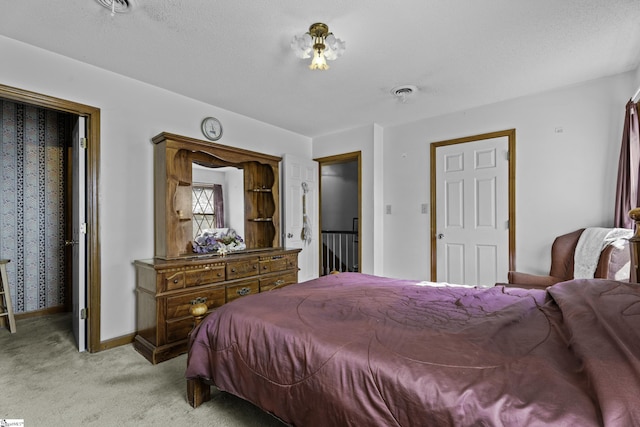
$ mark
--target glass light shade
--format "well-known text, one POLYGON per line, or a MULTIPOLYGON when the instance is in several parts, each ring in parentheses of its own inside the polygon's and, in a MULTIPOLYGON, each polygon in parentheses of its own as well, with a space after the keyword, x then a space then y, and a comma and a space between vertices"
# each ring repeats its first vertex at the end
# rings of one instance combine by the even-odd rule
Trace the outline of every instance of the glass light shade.
POLYGON ((310 58, 312 49, 313 43, 312 37, 307 33, 305 33, 294 37, 291 42, 291 47, 297 57, 302 58, 310 58))
MULTIPOLYGON (((329 34, 325 40, 325 44, 327 45, 327 50, 330 50, 334 59, 341 57, 344 52, 346 43, 338 38, 332 34, 329 34)), ((325 57, 326 55, 328 60, 329 58, 325 51, 325 57)))
POLYGON ((319 50, 315 50, 313 59, 309 67, 312 70, 325 70, 329 68, 329 67, 326 62, 325 59, 323 51, 319 50))
POLYGON ((326 37, 325 42, 326 48, 324 53, 326 60, 334 60, 340 57, 344 52, 346 46, 345 42, 340 39, 336 38, 333 34, 330 34, 326 37))
POLYGON ((324 56, 326 60, 333 60, 337 59, 336 52, 330 49, 331 48, 326 48, 324 52, 324 56))

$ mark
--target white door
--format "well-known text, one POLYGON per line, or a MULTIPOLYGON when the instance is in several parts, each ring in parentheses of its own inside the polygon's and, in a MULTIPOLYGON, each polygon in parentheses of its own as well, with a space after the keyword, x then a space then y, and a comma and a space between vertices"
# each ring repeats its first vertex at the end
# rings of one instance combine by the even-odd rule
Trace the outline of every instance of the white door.
POLYGON ((73 313, 73 331, 80 352, 86 351, 86 236, 85 185, 86 151, 81 142, 85 137, 86 132, 85 125, 85 118, 79 117, 73 131, 72 161, 73 165, 72 178, 72 240, 67 242, 72 248, 72 275, 73 287, 72 291, 73 313))
POLYGON ((508 136, 436 147, 436 225, 437 281, 469 285, 492 286, 498 282, 506 282, 509 265, 509 196, 508 183, 509 179, 508 136))
POLYGON ((281 192, 283 201, 283 238, 284 246, 288 248, 302 248, 298 260, 300 269, 298 278, 299 282, 310 280, 319 276, 319 267, 318 240, 319 232, 318 197, 318 162, 311 160, 305 159, 289 154, 284 154, 282 163, 283 191, 281 192))

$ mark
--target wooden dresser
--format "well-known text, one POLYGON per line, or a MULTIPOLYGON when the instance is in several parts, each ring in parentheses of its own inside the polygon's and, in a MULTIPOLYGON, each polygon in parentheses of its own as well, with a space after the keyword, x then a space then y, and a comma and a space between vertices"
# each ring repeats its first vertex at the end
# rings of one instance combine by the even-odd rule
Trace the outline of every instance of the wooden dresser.
POLYGON ((188 334, 193 327, 193 318, 189 313, 190 305, 196 302, 204 302, 211 311, 239 297, 266 291, 296 283, 298 279, 298 265, 297 261, 299 249, 266 249, 228 255, 224 257, 209 257, 174 260, 164 260, 156 259, 135 261, 137 288, 137 316, 138 332, 134 342, 135 349, 154 364, 161 362, 186 352, 188 334))
POLYGON ((193 318, 189 313, 190 305, 204 301, 210 311, 240 297, 296 283, 298 278, 298 249, 281 248, 279 188, 279 157, 222 145, 168 133, 161 133, 152 139, 154 146, 154 238, 155 254, 152 260, 135 260, 137 301, 137 334, 134 341, 134 348, 154 364, 186 352, 188 335, 193 326, 193 318), (241 190, 244 204, 239 220, 244 220, 243 238, 247 249, 221 256, 216 254, 199 255, 193 252, 194 231, 193 192, 193 165, 208 168, 236 168, 242 170, 244 183, 241 190))

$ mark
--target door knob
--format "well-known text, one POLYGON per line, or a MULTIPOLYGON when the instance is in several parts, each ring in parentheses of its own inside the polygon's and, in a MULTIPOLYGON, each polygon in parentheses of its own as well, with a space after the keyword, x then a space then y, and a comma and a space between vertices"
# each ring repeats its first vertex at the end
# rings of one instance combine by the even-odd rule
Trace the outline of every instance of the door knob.
POLYGON ((444 238, 444 234, 441 233, 437 235, 438 240, 439 239, 443 239, 444 238))
POLYGON ((292 238, 293 236, 293 234, 291 233, 287 233, 287 238, 292 238))

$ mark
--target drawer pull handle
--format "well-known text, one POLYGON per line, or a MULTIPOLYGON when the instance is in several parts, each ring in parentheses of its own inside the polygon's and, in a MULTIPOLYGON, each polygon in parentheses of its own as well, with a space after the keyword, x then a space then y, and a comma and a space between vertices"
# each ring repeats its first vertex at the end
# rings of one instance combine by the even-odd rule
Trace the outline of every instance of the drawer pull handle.
POLYGON ((257 265, 253 264, 255 265, 252 266, 255 271, 257 269, 257 265))
POLYGON ((232 268, 231 271, 231 272, 235 273, 236 272, 236 268, 232 268))
POLYGON ((265 264, 263 267, 264 271, 265 270, 268 268, 265 264))
POLYGON ((207 297, 198 297, 193 300, 190 301, 190 304, 193 305, 197 304, 206 303, 207 299, 207 297))
POLYGON ((222 276, 220 272, 218 272, 217 275, 217 277, 221 277, 222 276))
POLYGON ((247 295, 251 293, 251 288, 245 287, 242 288, 237 290, 236 293, 241 296, 243 296, 247 295))
POLYGON ((279 286, 285 283, 285 280, 281 279, 277 280, 274 284, 275 286, 279 286))
POLYGON ((176 279, 173 280, 173 283, 176 284, 180 281, 176 278, 176 279))

